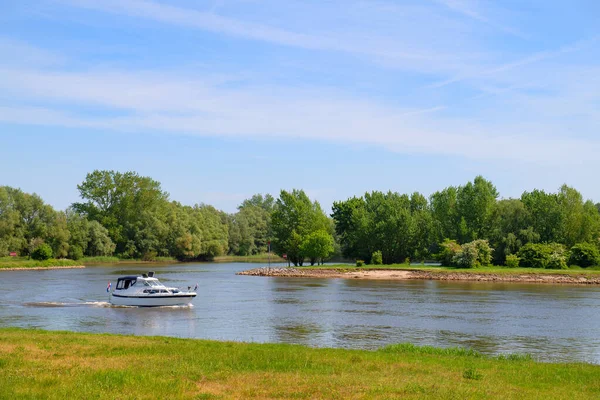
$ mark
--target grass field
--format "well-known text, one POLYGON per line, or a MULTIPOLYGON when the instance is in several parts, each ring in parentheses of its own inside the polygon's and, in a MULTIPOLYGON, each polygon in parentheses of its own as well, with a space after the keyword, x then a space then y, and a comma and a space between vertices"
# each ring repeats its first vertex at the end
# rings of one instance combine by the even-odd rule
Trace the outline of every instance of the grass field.
POLYGON ((0 328, 0 399, 157 399, 295 398, 300 399, 387 399, 391 398, 418 399, 589 399, 600 397, 600 366, 585 364, 561 364, 539 363, 522 356, 490 358, 468 350, 395 345, 376 351, 310 348, 301 346, 277 344, 252 344, 158 337, 119 336, 0 328))

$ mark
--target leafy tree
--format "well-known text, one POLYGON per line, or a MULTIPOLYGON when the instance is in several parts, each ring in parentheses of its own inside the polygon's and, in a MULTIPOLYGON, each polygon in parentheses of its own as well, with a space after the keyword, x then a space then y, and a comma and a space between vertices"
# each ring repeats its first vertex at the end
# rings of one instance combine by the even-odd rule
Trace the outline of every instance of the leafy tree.
POLYGON ((304 239, 300 247, 301 253, 310 260, 311 266, 318 262, 322 263, 324 259, 330 256, 334 251, 334 241, 332 235, 323 229, 320 229, 307 235, 304 239))
POLYGON ((107 229, 111 239, 116 246, 116 253, 126 257, 141 257, 149 252, 163 253, 167 251, 163 246, 167 235, 166 214, 168 207, 168 194, 161 189, 160 183, 148 177, 143 177, 134 172, 123 173, 112 171, 96 171, 88 174, 83 182, 77 186, 81 197, 88 202, 73 204, 73 209, 85 216, 91 221, 95 220, 107 229))
POLYGON ((91 221, 88 223, 87 244, 85 254, 89 256, 111 256, 115 250, 115 245, 109 237, 108 230, 97 221, 91 221))
POLYGON ((525 206, 528 212, 528 226, 531 226, 533 231, 539 235, 539 240, 543 242, 553 242, 560 241, 562 237, 561 233, 562 229, 564 216, 560 208, 557 194, 549 194, 541 190, 536 189, 531 192, 526 192, 521 196, 521 200, 525 206))
POLYGON ((23 255, 30 255, 35 248, 31 244, 45 242, 51 246, 56 257, 63 257, 67 255, 69 234, 66 225, 64 213, 57 212, 49 205, 45 204, 38 195, 25 193, 18 189, 5 186, 0 188, 0 254, 5 255, 12 250, 23 255))
POLYGON ((523 245, 530 242, 537 242, 536 233, 532 231, 532 228, 527 226, 528 218, 528 213, 523 202, 518 199, 504 199, 497 202, 490 220, 490 231, 488 237, 491 245, 494 249, 493 261, 498 265, 504 264, 505 258, 508 254, 516 254, 523 245))
POLYGON ((272 216, 272 228, 274 236, 273 244, 275 252, 280 255, 287 254, 288 259, 295 265, 302 265, 304 261, 305 255, 302 250, 302 244, 311 233, 321 230, 327 232, 330 236, 329 230, 331 226, 327 217, 321 208, 318 202, 311 202, 303 190, 294 190, 290 192, 282 190, 275 206, 272 216))
POLYGON ((498 193, 495 187, 491 182, 486 180, 482 176, 478 176, 474 179, 473 183, 469 182, 464 186, 458 187, 456 208, 460 221, 459 240, 464 243, 477 239, 487 238, 491 227, 490 223, 493 215, 498 193))
POLYGON ((439 242, 446 238, 454 239, 455 240, 459 238, 458 225, 459 227, 460 218, 458 213, 457 198, 458 189, 454 187, 448 187, 440 192, 436 192, 430 196, 430 206, 435 226, 436 236, 436 242, 439 242))
POLYGON ((268 243, 271 239, 271 215, 274 205, 274 200, 272 196, 268 195, 264 196, 257 194, 246 200, 238 207, 238 213, 229 216, 229 249, 230 253, 240 255, 246 255, 263 253, 267 252, 268 243))

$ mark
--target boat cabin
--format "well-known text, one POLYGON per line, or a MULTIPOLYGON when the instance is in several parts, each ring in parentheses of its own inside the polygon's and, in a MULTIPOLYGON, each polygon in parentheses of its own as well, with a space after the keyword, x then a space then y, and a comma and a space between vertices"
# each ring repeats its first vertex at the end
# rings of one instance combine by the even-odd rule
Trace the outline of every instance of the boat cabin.
POLYGON ((128 276, 124 277, 118 278, 116 288, 114 289, 119 290, 123 290, 128 289, 136 284, 138 277, 136 276, 128 276))

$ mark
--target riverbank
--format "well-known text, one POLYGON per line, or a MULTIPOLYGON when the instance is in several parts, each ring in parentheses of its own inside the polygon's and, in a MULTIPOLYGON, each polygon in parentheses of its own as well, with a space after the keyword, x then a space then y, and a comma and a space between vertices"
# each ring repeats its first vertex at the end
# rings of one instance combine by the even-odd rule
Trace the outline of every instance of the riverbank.
POLYGON ((521 268, 512 270, 505 267, 503 271, 498 271, 498 267, 487 270, 483 268, 469 270, 445 269, 439 267, 429 268, 399 267, 393 268, 366 268, 352 267, 347 266, 286 268, 273 268, 263 267, 239 272, 238 275, 286 277, 331 278, 355 279, 392 280, 431 280, 454 281, 505 282, 540 283, 565 284, 577 284, 596 285, 600 284, 600 271, 566 270, 562 271, 546 270, 536 270, 521 268))
POLYGON ((74 268, 84 268, 82 261, 77 261, 62 259, 51 259, 42 261, 25 259, 14 259, 0 258, 0 271, 29 270, 65 269, 74 268))
POLYGON ((296 345, 235 343, 165 337, 145 337, 46 331, 5 328, 0 330, 0 398, 95 398, 102 399, 125 398, 154 399, 303 398, 359 399, 368 398, 412 398, 509 399, 513 398, 576 399, 596 398, 600 390, 600 366, 585 364, 561 364, 539 363, 527 357, 513 356, 491 358, 465 349, 441 349, 408 345, 394 345, 376 351, 310 348, 296 345))

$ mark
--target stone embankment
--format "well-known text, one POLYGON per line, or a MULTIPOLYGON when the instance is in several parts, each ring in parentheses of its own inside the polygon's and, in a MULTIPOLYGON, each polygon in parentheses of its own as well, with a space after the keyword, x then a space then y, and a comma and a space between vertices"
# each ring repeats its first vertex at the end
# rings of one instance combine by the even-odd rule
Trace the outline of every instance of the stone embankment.
POLYGON ((432 280, 455 281, 502 282, 539 283, 566 284, 582 284, 595 285, 600 284, 600 276, 569 275, 540 273, 524 274, 506 274, 436 271, 414 270, 384 270, 367 270, 353 269, 349 270, 331 269, 308 269, 283 267, 273 268, 263 267, 240 272, 237 275, 284 277, 334 278, 355 279, 398 280, 432 280))

